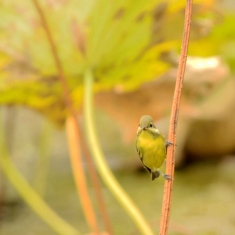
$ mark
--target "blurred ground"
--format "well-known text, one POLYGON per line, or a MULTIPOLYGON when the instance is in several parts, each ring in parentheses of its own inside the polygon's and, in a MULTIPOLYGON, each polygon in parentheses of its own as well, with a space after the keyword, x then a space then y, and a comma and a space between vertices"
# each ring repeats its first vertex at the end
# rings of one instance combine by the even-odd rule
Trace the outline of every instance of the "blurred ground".
MULTIPOLYGON (((220 159, 195 162, 186 166, 180 170, 176 171, 173 196, 173 202, 171 214, 170 235, 230 235, 235 233, 235 205, 233 201, 235 190, 235 181, 234 174, 235 160, 234 156, 225 156, 220 159)), ((110 128, 103 129, 99 124, 99 135, 102 136, 101 142, 104 147, 108 161, 120 183, 138 206, 157 233, 160 219, 163 188, 163 178, 152 182, 149 175, 146 171, 137 171, 135 163, 139 161, 133 142, 128 145, 122 143, 121 134, 117 124, 113 123, 110 128), (110 139, 114 140, 112 145, 106 141, 110 139)), ((48 204, 61 216, 74 226, 78 228, 81 233, 88 233, 87 227, 82 214, 71 171, 70 163, 66 145, 66 139, 63 131, 49 129, 52 133, 51 150, 48 170, 44 185, 43 193, 48 204)), ((35 186, 36 167, 39 156, 40 131, 43 124, 43 119, 34 113, 21 110, 18 114, 20 118, 16 124, 15 140, 12 145, 15 164, 27 178, 31 185, 35 186), (29 119, 34 120, 34 128, 29 128, 32 124, 29 119), (23 146, 19 141, 20 140, 27 144, 23 146)), ((13 235, 17 234, 32 235, 49 235, 56 234, 31 211, 19 198, 12 188, 4 182, 4 187, 1 187, 1 195, 10 191, 9 198, 3 198, 5 203, 1 204, 0 229, 0 235, 13 235)), ((102 189, 115 234, 138 234, 134 225, 103 184, 102 189)), ((112 120, 101 112, 96 112, 97 117, 96 121, 100 124, 100 120, 107 125, 112 120)), ((93 198, 94 194, 91 184, 89 189, 93 198)))
MULTIPOLYGON (((235 192, 235 181, 234 174, 235 160, 230 158, 218 163, 200 163, 186 167, 186 169, 176 172, 173 196, 173 205, 171 213, 170 235, 230 235, 235 233, 235 205, 233 201, 233 196, 235 192)), ((141 174, 131 171, 119 171, 114 173, 121 184, 141 210, 151 224, 157 235, 161 210, 161 204, 163 188, 163 179, 152 182, 147 172, 141 174)), ((46 198, 47 202, 64 218, 76 227, 82 232, 87 232, 87 228, 81 213, 81 209, 78 201, 71 174, 69 172, 65 174, 60 174, 59 181, 57 173, 54 168, 50 173, 46 198)), ((32 211, 22 204, 15 209, 14 215, 9 218, 3 218, 0 223, 1 227, 0 232, 1 235, 13 235, 17 234, 32 235, 32 234, 39 235, 55 234, 52 230, 35 215, 32 211)), ((139 234, 135 229, 133 224, 119 205, 105 187, 103 186, 102 190, 104 194, 106 203, 112 221, 112 225, 116 234, 139 234)), ((94 191, 90 188, 91 196, 94 191)))

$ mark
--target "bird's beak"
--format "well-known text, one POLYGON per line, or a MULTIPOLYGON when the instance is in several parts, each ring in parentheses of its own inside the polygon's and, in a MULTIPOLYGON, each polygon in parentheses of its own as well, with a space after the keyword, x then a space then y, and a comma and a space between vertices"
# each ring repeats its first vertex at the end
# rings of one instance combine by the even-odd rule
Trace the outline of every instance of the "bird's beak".
POLYGON ((146 129, 145 125, 142 129, 142 130, 146 130, 146 129))

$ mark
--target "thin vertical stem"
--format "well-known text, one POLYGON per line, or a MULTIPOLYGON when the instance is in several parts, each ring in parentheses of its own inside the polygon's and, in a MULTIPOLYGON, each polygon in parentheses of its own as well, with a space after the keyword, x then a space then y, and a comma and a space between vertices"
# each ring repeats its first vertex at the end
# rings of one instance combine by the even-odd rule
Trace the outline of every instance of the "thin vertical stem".
POLYGON ((98 170, 104 182, 110 190, 132 219, 136 224, 142 234, 147 235, 152 235, 154 234, 149 225, 144 218, 141 213, 123 189, 119 184, 112 173, 106 161, 98 140, 95 128, 93 117, 93 96, 92 92, 93 86, 93 75, 91 71, 87 70, 85 74, 84 81, 85 88, 84 97, 84 103, 85 125, 87 136, 89 146, 98 170))
POLYGON ((98 227, 94 211, 93 210, 90 198, 87 189, 85 177, 83 169, 81 166, 81 153, 78 148, 78 145, 80 141, 80 133, 79 126, 77 122, 77 115, 74 109, 72 104, 72 100, 70 96, 68 84, 67 84, 63 69, 62 64, 60 60, 56 46, 50 30, 45 16, 43 11, 37 0, 32 0, 33 3, 37 11, 46 34, 49 43, 56 68, 58 72, 58 77, 62 87, 63 95, 66 106, 71 116, 68 120, 68 125, 67 133, 69 138, 70 144, 69 142, 71 155, 70 155, 73 166, 73 170, 74 176, 79 193, 79 195, 86 219, 92 231, 96 234, 98 233, 98 227), (73 129, 72 131, 71 125, 73 129))
POLYGON ((104 199, 102 194, 100 185, 99 181, 99 177, 96 170, 93 162, 89 152, 87 144, 83 136, 81 136, 81 143, 83 151, 83 153, 86 159, 88 167, 88 171, 90 172, 90 176, 94 186, 94 190, 98 201, 98 204, 102 219, 107 232, 108 232, 109 235, 111 235, 113 234, 111 225, 109 217, 105 206, 104 199))
POLYGON ((174 178, 175 158, 176 142, 176 131, 178 119, 179 110, 180 106, 181 92, 182 89, 185 70, 189 40, 190 36, 190 30, 192 10, 193 0, 187 0, 185 12, 184 30, 179 64, 174 95, 172 107, 172 111, 171 115, 169 132, 168 136, 168 140, 173 144, 168 147, 167 159, 166 168, 166 173, 170 175, 172 180, 168 181, 165 181, 163 201, 162 208, 162 213, 160 225, 160 235, 168 235, 168 229, 170 214, 171 203, 173 186, 174 178))
POLYGON ((70 116, 67 120, 66 124, 67 136, 69 146, 70 154, 75 182, 77 187, 78 193, 80 196, 81 203, 83 207, 83 210, 87 219, 89 219, 90 226, 93 231, 97 234, 98 234, 98 230, 95 219, 93 215, 92 206, 90 202, 90 198, 87 189, 85 175, 80 173, 83 172, 82 160, 77 157, 80 155, 80 150, 78 146, 78 142, 77 142, 80 138, 76 129, 77 121, 73 116, 70 116))

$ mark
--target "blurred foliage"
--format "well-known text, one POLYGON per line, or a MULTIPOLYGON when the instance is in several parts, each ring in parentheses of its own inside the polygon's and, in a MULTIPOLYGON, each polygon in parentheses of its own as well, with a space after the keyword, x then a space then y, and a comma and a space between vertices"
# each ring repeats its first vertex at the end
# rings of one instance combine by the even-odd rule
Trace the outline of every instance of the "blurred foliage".
MULTIPOLYGON (((174 53, 179 51, 181 42, 184 13, 185 0, 173 0, 169 1, 157 0, 127 0, 114 1, 108 0, 64 1, 40 0, 41 4, 55 42, 71 92, 75 108, 80 106, 83 88, 82 83, 83 73, 87 67, 92 68, 96 79, 95 90, 114 89, 121 91, 134 90, 144 82, 149 81, 166 72, 172 64, 175 64, 174 53)), ((6 0, 1 2, 0 15, 1 19, 0 26, 0 104, 26 105, 43 113, 57 123, 63 123, 66 113, 56 69, 47 39, 44 31, 31 1, 27 0, 18 1, 12 0, 6 0)), ((215 9, 215 4, 213 0, 204 1, 200 0, 195 0, 192 27, 192 43, 190 47, 191 54, 197 55, 202 54, 206 56, 218 53, 222 50, 227 51, 228 57, 233 56, 225 43, 229 34, 231 43, 235 33, 226 22, 235 16, 227 16, 220 22, 221 15, 215 9), (219 20, 220 26, 213 28, 219 20)))
POLYGON ((206 56, 221 55, 226 61, 230 66, 230 67, 233 71, 235 68, 235 27, 233 23, 231 23, 235 21, 235 17, 234 12, 232 13, 228 13, 225 15, 220 15, 217 20, 219 19, 219 22, 216 22, 216 27, 213 27, 208 35, 198 40, 191 43, 189 51, 190 55, 198 55, 198 51, 200 51, 200 55, 202 56, 206 56))

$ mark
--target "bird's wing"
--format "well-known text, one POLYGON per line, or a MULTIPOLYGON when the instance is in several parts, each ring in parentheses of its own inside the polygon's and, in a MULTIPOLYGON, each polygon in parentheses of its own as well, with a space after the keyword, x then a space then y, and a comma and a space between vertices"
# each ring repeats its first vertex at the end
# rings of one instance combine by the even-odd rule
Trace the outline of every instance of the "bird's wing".
POLYGON ((142 162, 142 155, 140 150, 138 149, 137 144, 137 139, 136 142, 136 149, 139 156, 142 162))
POLYGON ((149 172, 150 173, 151 173, 151 169, 144 165, 143 160, 142 154, 140 150, 138 148, 136 143, 136 149, 141 161, 143 165, 149 172))
POLYGON ((144 165, 142 161, 143 166, 147 169, 149 173, 152 173, 151 169, 144 165))

